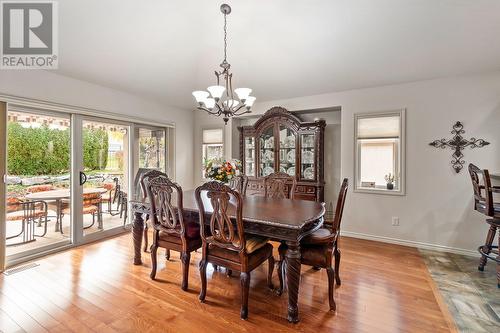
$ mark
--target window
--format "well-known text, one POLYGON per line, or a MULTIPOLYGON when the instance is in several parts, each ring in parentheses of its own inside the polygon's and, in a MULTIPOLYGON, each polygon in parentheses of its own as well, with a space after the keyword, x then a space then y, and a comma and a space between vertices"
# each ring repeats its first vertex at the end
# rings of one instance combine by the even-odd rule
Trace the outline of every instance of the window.
POLYGON ((140 127, 138 130, 139 152, 139 168, 152 168, 165 171, 166 165, 166 143, 166 129, 158 128, 154 128, 140 127))
POLYGON ((203 130, 202 137, 202 171, 202 175, 205 179, 205 173, 204 168, 206 161, 217 159, 222 159, 224 155, 223 142, 223 129, 207 129, 203 130))
POLYGON ((355 190, 359 192, 374 192, 379 193, 403 195, 405 190, 404 157, 404 149, 405 145, 404 141, 405 117, 404 110, 399 111, 371 114, 361 114, 355 115, 355 156, 356 160, 355 164, 356 168, 355 173, 355 190))

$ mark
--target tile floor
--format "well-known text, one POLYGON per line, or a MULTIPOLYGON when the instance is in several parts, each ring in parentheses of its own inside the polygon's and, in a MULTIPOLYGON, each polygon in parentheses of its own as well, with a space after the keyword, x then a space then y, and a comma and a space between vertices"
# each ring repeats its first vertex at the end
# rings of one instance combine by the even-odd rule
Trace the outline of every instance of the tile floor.
POLYGON ((420 250, 426 264, 442 296, 448 307, 457 327, 460 332, 500 332, 500 288, 497 288, 496 263, 491 261, 488 262, 483 273, 477 270, 479 255, 475 257, 425 250, 420 250))

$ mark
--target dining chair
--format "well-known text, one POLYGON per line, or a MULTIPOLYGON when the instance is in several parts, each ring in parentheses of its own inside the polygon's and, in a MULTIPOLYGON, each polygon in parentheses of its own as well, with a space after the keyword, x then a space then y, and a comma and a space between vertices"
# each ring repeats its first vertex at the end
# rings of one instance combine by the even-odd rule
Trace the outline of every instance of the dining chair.
POLYGON ((242 215, 243 203, 241 194, 226 185, 216 181, 210 181, 197 188, 195 192, 195 196, 199 211, 199 224, 201 228, 202 248, 202 259, 200 263, 200 273, 202 285, 199 297, 200 301, 204 302, 206 295, 207 283, 206 268, 209 263, 226 267, 240 272, 241 294, 241 302, 240 317, 245 320, 248 316, 248 301, 251 272, 264 262, 268 260, 268 269, 267 284, 269 288, 273 289, 272 274, 274 268, 273 247, 268 243, 268 239, 263 237, 246 235, 242 215), (205 213, 205 205, 210 205, 212 213, 209 219, 205 213))
POLYGON ((188 281, 190 258, 191 252, 200 248, 202 244, 199 225, 195 222, 190 221, 185 218, 183 208, 183 195, 182 188, 177 184, 171 181, 168 177, 159 176, 149 179, 146 183, 146 187, 147 195, 150 200, 152 213, 150 217, 153 228, 153 241, 151 249, 152 270, 150 276, 153 281, 156 277, 157 265, 157 248, 161 247, 167 250, 173 250, 181 253, 182 273, 182 281, 181 286, 182 290, 187 290, 188 286, 188 281), (177 197, 174 205, 173 203, 173 196, 177 197))
MULTIPOLYGON (((492 186, 488 169, 483 170, 473 164, 469 164, 468 168, 473 188, 474 198, 474 209, 487 217, 486 221, 490 226, 486 238, 485 244, 480 246, 478 250, 481 255, 478 267, 478 271, 483 271, 488 259, 492 260, 497 262, 497 272, 498 286, 500 289, 500 265, 500 255, 498 250, 498 246, 493 246, 493 240, 498 229, 500 229, 500 202, 495 202, 493 197, 494 193, 500 194, 500 186, 492 186), (497 254, 496 258, 491 255, 492 252, 497 254)), ((500 232, 499 234, 499 241, 500 239, 500 232)))
POLYGON ((6 239, 13 239, 22 235, 22 241, 14 244, 8 244, 8 246, 15 245, 24 244, 35 240, 35 236, 40 237, 44 237, 47 232, 47 222, 48 210, 47 203, 44 201, 23 199, 15 197, 9 197, 6 202, 6 215, 5 217, 6 221, 21 221, 21 229, 19 233, 11 236, 6 236, 6 239), (34 224, 37 219, 40 223, 45 222, 44 232, 40 235, 36 235, 34 231, 34 224))
POLYGON ((286 198, 293 199, 297 182, 295 176, 291 176, 284 172, 276 172, 269 175, 264 178, 264 193, 265 197, 282 199, 286 198))
MULTIPOLYGON (((330 311, 336 311, 336 305, 334 299, 334 281, 339 287, 341 283, 339 272, 341 256, 338 242, 339 240, 340 228, 348 187, 348 179, 344 177, 339 193, 336 206, 335 216, 332 224, 324 224, 323 227, 315 231, 301 240, 300 246, 301 252, 301 263, 307 265, 319 268, 326 268, 328 279, 328 291, 330 311), (332 259, 335 258, 335 268, 332 267, 332 259)), ((281 244, 279 248, 280 257, 280 261, 278 266, 280 285, 278 292, 280 294, 284 291, 285 268, 285 257, 287 249, 286 244, 281 244)))
MULTIPOLYGON (((148 193, 147 188, 150 180, 159 177, 167 178, 168 180, 168 175, 160 170, 153 169, 143 174, 139 181, 142 193, 143 198, 145 201, 148 197, 148 193)), ((149 227, 151 223, 150 220, 149 215, 146 215, 144 229, 143 233, 144 243, 144 252, 147 252, 149 243, 148 237, 148 233, 149 227)), ((168 260, 170 256, 169 250, 166 250, 166 259, 168 260)))
POLYGON ((248 177, 245 175, 241 174, 234 177, 229 181, 229 185, 232 189, 237 191, 238 192, 243 196, 247 195, 246 194, 248 183, 248 177))

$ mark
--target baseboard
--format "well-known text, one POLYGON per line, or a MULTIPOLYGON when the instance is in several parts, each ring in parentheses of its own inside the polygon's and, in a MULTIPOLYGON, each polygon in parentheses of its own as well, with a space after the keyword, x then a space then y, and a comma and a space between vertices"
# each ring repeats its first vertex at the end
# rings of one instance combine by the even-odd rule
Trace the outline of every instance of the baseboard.
POLYGON ((381 236, 372 235, 360 233, 347 231, 341 231, 341 235, 356 238, 376 241, 418 248, 423 249, 433 250, 443 252, 447 252, 457 254, 477 257, 479 255, 477 251, 470 250, 452 247, 427 243, 393 238, 381 236))

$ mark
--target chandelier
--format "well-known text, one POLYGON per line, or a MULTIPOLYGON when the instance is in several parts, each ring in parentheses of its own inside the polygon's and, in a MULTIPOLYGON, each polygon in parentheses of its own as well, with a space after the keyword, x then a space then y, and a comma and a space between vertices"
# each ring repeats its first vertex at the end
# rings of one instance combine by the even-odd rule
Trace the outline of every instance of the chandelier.
POLYGON ((206 91, 193 91, 193 95, 198 103, 197 109, 205 111, 216 116, 222 116, 226 125, 230 117, 237 116, 251 112, 251 108, 254 103, 256 98, 249 94, 253 91, 249 88, 236 88, 233 93, 232 80, 232 74, 229 70, 231 65, 227 62, 227 16, 231 11, 231 7, 226 4, 222 4, 220 9, 224 16, 224 58, 220 66, 223 70, 219 71, 215 71, 217 85, 209 86, 206 91), (221 80, 225 81, 221 84, 221 80), (237 98, 234 97, 236 93, 237 98))

